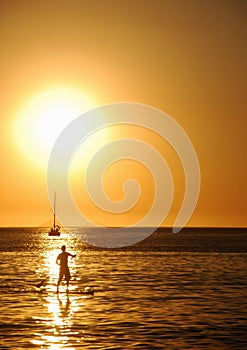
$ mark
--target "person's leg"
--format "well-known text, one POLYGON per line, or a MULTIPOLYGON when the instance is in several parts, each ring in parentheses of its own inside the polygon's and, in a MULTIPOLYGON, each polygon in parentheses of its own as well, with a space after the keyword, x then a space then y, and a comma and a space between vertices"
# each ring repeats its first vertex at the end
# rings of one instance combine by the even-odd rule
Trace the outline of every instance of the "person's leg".
POLYGON ((67 290, 68 292, 70 277, 71 277, 70 274, 69 270, 67 270, 65 276, 67 286, 67 290))
POLYGON ((57 285, 57 291, 59 291, 59 286, 61 282, 63 277, 63 272, 62 274, 60 271, 58 280, 57 285))

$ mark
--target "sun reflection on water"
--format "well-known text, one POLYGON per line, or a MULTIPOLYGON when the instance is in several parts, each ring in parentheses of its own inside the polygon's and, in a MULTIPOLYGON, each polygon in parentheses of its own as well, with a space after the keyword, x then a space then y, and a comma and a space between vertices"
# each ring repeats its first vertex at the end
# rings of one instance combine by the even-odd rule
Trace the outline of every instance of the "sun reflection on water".
POLYGON ((49 343, 49 349, 63 349, 66 345, 66 349, 74 349, 74 347, 68 347, 70 338, 78 334, 79 332, 73 329, 73 324, 74 314, 78 311, 78 307, 76 298, 65 293, 60 293, 55 295, 48 295, 46 298, 46 306, 51 317, 47 320, 46 325, 46 332, 42 335, 42 339, 45 344, 49 343))
MULTIPOLYGON (((76 336, 79 332, 75 329, 73 327, 75 313, 79 311, 78 298, 76 294, 72 295, 69 293, 75 293, 78 288, 76 279, 74 277, 76 274, 76 264, 75 260, 70 259, 69 265, 73 282, 69 288, 69 292, 66 294, 66 288, 65 281, 61 282, 60 292, 56 293, 56 285, 59 274, 59 265, 56 264, 56 259, 60 251, 58 250, 53 250, 45 252, 43 263, 43 273, 45 273, 47 277, 46 284, 45 293, 41 294, 44 296, 44 301, 43 306, 46 307, 49 317, 44 319, 38 318, 37 322, 45 323, 45 331, 40 336, 40 340, 37 339, 33 340, 33 344, 39 345, 44 344, 49 344, 49 349, 54 350, 59 350, 64 348, 74 350, 74 347, 69 347, 69 341, 72 336, 76 336)), ((80 307, 83 305, 80 299, 80 307)))
POLYGON ((56 258, 58 254, 58 252, 56 251, 49 251, 51 252, 47 252, 46 261, 46 267, 48 271, 49 281, 48 279, 48 284, 55 292, 55 287, 59 272, 59 267, 56 263, 56 258))

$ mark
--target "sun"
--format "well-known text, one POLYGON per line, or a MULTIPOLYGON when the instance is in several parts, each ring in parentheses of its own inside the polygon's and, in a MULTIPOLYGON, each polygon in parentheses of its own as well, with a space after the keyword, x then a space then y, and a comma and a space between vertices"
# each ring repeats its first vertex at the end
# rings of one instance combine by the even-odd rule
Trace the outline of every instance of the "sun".
POLYGON ((74 119, 83 113, 95 106, 93 101, 81 91, 73 88, 53 88, 36 95, 31 98, 24 106, 14 123, 14 132, 17 145, 27 160, 37 165, 42 167, 47 163, 52 146, 63 129, 74 119))

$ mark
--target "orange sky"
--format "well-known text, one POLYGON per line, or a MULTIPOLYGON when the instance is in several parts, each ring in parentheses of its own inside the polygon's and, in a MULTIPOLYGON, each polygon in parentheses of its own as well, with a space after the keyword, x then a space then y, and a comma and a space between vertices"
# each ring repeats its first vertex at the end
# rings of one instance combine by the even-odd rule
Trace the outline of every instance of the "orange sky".
MULTIPOLYGON (((103 104, 127 101, 151 105, 167 113, 179 123, 191 140, 197 152, 201 170, 201 190, 197 207, 188 225, 209 226, 247 226, 247 192, 246 177, 247 173, 246 140, 247 118, 246 114, 247 88, 246 62, 247 6, 246 1, 211 0, 207 1, 188 0, 108 1, 69 1, 2 0, 0 6, 1 76, 0 82, 1 96, 0 104, 1 120, 0 136, 1 160, 1 175, 0 226, 39 225, 47 221, 51 216, 46 187, 46 170, 49 148, 56 138, 56 130, 61 131, 68 121, 67 116, 63 122, 55 114, 44 115, 55 100, 54 110, 61 116, 60 106, 63 111, 68 107, 69 118, 73 119, 86 110, 103 104), (51 128, 51 134, 46 141, 46 135, 51 128)), ((134 171, 143 188, 143 196, 135 214, 115 217, 99 212, 92 207, 83 189, 79 195, 79 181, 75 178, 72 182, 72 191, 82 207, 92 219, 106 225, 128 223, 142 215, 150 204, 153 186, 150 174, 138 165, 130 165, 126 161, 124 165, 127 172, 134 171)), ((174 177, 175 191, 174 202, 165 224, 172 226, 183 197, 184 180, 182 167, 171 147, 154 136, 133 128, 128 132, 122 131, 124 135, 135 135, 157 147, 169 164, 174 177)), ((120 183, 123 171, 114 168, 105 183, 107 194, 114 199, 121 197, 120 183)), ((112 130, 112 136, 120 130, 112 130)))

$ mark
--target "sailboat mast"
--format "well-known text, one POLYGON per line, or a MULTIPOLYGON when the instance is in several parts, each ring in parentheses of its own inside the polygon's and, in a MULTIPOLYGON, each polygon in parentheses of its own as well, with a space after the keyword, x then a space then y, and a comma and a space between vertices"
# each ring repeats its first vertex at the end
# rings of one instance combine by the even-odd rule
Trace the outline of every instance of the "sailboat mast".
POLYGON ((54 218, 53 227, 55 230, 55 226, 56 214, 56 192, 54 192, 54 216, 53 214, 54 218))

